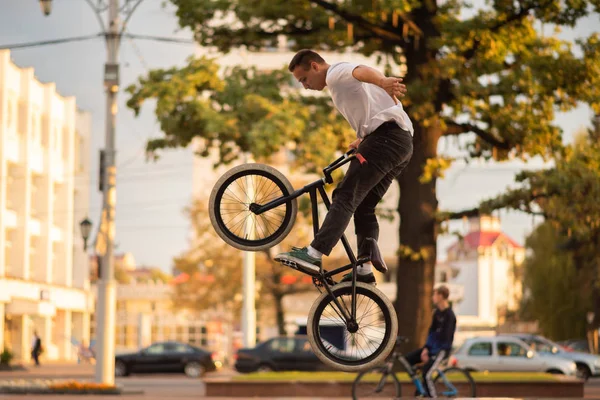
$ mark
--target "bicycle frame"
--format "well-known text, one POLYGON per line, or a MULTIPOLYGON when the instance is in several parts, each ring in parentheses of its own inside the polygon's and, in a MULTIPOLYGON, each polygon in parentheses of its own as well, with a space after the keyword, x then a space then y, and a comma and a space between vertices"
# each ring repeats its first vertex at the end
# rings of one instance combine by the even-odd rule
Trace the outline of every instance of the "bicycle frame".
MULTIPOLYGON (((397 354, 393 356, 402 364, 405 369, 420 395, 426 395, 424 384, 421 380, 419 376, 405 358, 403 354, 397 354)), ((446 377, 441 368, 437 367, 436 372, 440 375, 446 386, 451 391, 445 391, 442 393, 438 393, 438 395, 442 395, 447 397, 451 396, 455 396, 458 392, 456 388, 446 377)), ((390 367, 390 373, 394 373, 391 370, 394 366, 390 367)))
MULTIPOLYGON (((356 322, 356 269, 357 265, 370 261, 370 258, 365 258, 357 259, 353 252, 345 234, 340 238, 351 263, 331 271, 325 272, 322 266, 317 276, 333 300, 345 319, 347 323, 356 322), (352 309, 349 315, 334 296, 329 284, 332 276, 351 269, 353 270, 352 279, 352 309)), ((325 184, 329 184, 333 183, 332 172, 351 161, 354 157, 355 150, 350 150, 323 169, 324 177, 297 190, 288 195, 275 199, 264 205, 251 204, 250 209, 254 214, 259 215, 294 199, 306 193, 309 193, 311 202, 314 235, 318 234, 319 226, 317 191, 320 196, 328 211, 331 205, 329 198, 324 188, 325 184)))

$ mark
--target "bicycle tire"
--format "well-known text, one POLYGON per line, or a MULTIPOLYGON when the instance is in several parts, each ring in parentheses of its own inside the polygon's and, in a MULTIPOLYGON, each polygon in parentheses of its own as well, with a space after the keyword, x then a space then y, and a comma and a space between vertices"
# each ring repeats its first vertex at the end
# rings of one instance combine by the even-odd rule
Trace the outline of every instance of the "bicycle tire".
MULTIPOLYGON (((469 397, 476 397, 476 385, 474 381, 469 372, 461 368, 455 367, 449 367, 441 371, 454 386, 460 385, 461 388, 464 387, 464 390, 457 390, 459 392, 449 397, 456 397, 462 398, 469 397), (451 374, 455 376, 458 374, 464 376, 464 381, 461 379, 459 380, 455 378, 451 379, 447 376, 451 374)), ((445 388, 447 389, 449 387, 444 382, 440 382, 441 376, 442 375, 438 374, 433 381, 438 397, 447 397, 449 396, 442 396, 441 390, 438 390, 438 384, 440 387, 440 389, 445 388)))
MULTIPOLYGON (((368 297, 377 304, 382 312, 385 325, 382 342, 372 354, 361 359, 343 359, 334 355, 330 351, 334 346, 328 342, 329 350, 321 339, 319 323, 324 310, 332 300, 328 292, 323 292, 314 302, 309 313, 307 325, 308 337, 314 352, 321 361, 332 368, 347 372, 358 372, 368 370, 383 363, 392 351, 394 347, 398 329, 397 315, 391 301, 380 291, 372 285, 356 282, 356 293, 368 297)), ((351 282, 336 284, 331 290, 336 298, 351 294, 352 286, 351 282)), ((344 337, 349 333, 344 323, 343 327, 344 337)))
MULTIPOLYGON (((275 208, 274 210, 285 210, 279 227, 271 234, 264 238, 258 239, 241 237, 226 226, 222 213, 223 200, 228 187, 241 178, 252 176, 259 176, 274 184, 280 193, 276 193, 279 198, 291 194, 294 190, 291 184, 283 174, 271 166, 254 163, 248 163, 234 167, 221 176, 214 186, 209 199, 209 214, 212 226, 221 239, 233 247, 245 251, 259 251, 268 249, 278 244, 289 234, 295 223, 298 208, 297 199, 293 199, 275 208)), ((238 206, 243 207, 244 202, 239 202, 238 206)), ((246 210, 244 212, 251 213, 246 210)))
POLYGON ((400 382, 394 373, 388 374, 385 366, 379 366, 366 371, 360 372, 355 379, 352 386, 352 400, 358 400, 366 398, 380 397, 385 398, 401 398, 401 384, 400 382), (382 389, 379 393, 374 393, 374 392, 378 385, 379 379, 373 382, 365 382, 363 379, 366 375, 371 373, 382 374, 386 380, 382 389), (392 378, 390 383, 388 377, 392 378))

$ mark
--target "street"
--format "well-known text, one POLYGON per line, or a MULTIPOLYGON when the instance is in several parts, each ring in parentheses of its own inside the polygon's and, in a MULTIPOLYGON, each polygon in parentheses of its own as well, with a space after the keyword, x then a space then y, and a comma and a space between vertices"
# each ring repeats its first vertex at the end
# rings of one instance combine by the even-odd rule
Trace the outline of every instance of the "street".
MULTIPOLYGON (((172 375, 159 374, 155 375, 137 375, 117 379, 116 383, 124 388, 127 400, 142 400, 165 399, 188 400, 202 398, 208 400, 228 400, 224 397, 212 398, 205 397, 205 386, 201 379, 193 379, 177 374, 172 375)), ((93 380, 93 367, 89 365, 57 364, 55 365, 43 365, 38 368, 28 367, 28 371, 0 371, 0 381, 19 379, 73 379, 83 381, 93 380)), ((600 399, 600 378, 593 378, 587 383, 585 391, 585 398, 593 398, 600 399)), ((64 399, 64 395, 50 396, 46 395, 26 397, 30 398, 52 400, 64 399)), ((213 377, 233 375, 235 371, 224 369, 209 375, 213 377)), ((21 400, 25 396, 13 395, 0 396, 1 400, 21 400)), ((119 396, 102 396, 94 395, 93 398, 98 400, 107 399, 115 399, 119 396)), ((91 396, 69 396, 70 399, 87 398, 91 396)), ((288 399, 300 400, 303 398, 289 397, 288 399)), ((272 400, 283 400, 283 398, 272 398, 272 400)))

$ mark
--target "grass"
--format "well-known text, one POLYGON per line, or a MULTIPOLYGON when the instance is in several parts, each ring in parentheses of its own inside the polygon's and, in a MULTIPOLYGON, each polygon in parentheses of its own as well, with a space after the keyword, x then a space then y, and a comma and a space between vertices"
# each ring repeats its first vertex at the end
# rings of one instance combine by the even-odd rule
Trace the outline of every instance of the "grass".
MULTIPOLYGON (((241 374, 233 377, 233 381, 271 381, 275 382, 284 381, 328 381, 351 382, 355 379, 356 373, 337 372, 333 371, 317 372, 285 371, 287 372, 272 372, 241 374)), ((476 372, 471 374, 475 382, 519 382, 523 381, 534 382, 550 382, 558 380, 556 375, 541 373, 521 373, 499 372, 490 373, 486 372, 476 372)), ((409 380, 407 373, 398 373, 397 375, 401 382, 408 382, 409 380)), ((377 374, 370 374, 366 376, 366 380, 376 380, 380 378, 377 374)), ((451 374, 447 377, 452 381, 458 382, 461 380, 451 374)))

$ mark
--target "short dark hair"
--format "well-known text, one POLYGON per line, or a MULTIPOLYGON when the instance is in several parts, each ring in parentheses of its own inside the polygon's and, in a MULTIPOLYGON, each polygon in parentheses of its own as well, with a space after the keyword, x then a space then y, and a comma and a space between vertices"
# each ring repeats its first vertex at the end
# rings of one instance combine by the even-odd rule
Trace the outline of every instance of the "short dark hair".
POLYGON ((449 297, 449 289, 445 286, 441 285, 443 286, 440 286, 433 291, 439 295, 441 295, 446 301, 449 297))
POLYGON ((297 52, 292 59, 289 64, 288 68, 290 72, 294 71, 296 67, 301 66, 305 70, 309 70, 311 62, 316 62, 320 64, 324 63, 325 61, 319 54, 312 50, 308 49, 304 49, 297 52))

